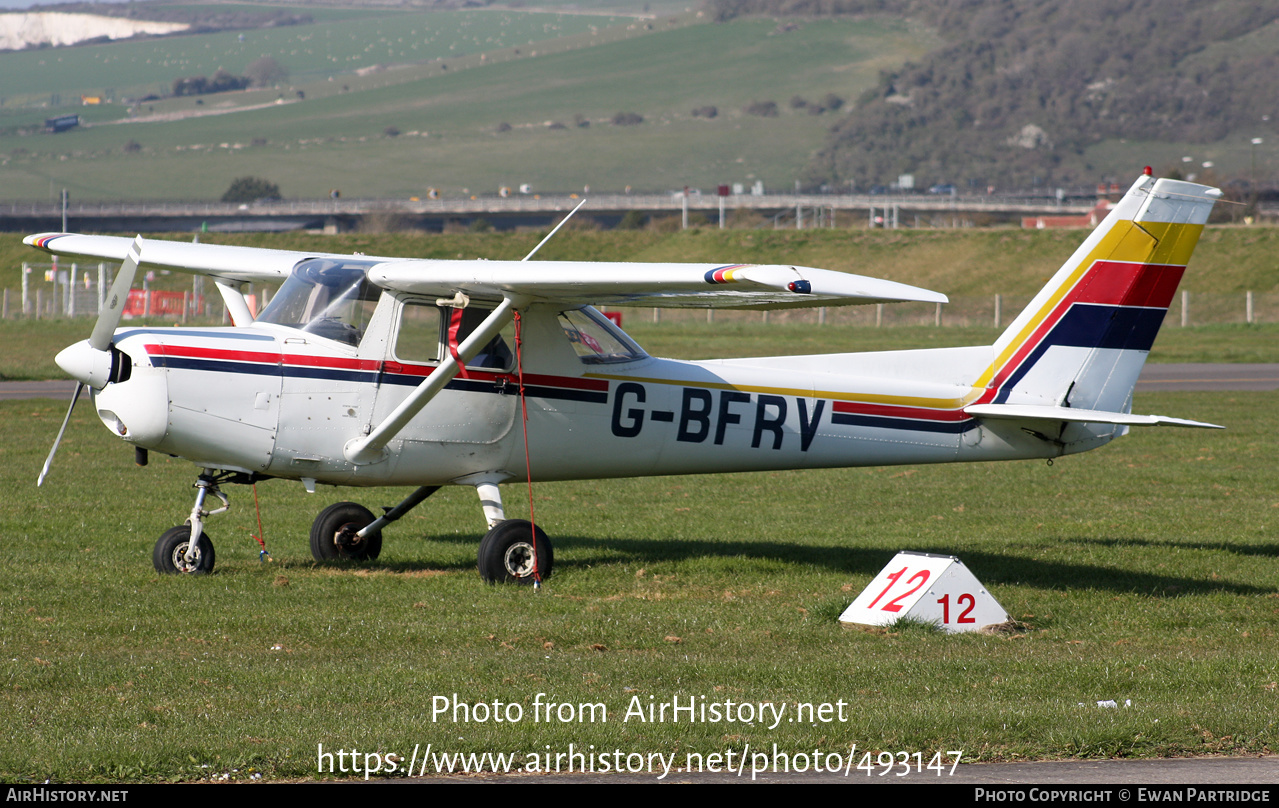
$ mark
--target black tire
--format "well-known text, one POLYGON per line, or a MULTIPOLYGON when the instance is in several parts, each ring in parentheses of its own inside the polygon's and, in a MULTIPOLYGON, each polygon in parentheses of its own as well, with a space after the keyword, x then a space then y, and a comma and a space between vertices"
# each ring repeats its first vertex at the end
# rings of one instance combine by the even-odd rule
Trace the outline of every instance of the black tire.
POLYGON ((343 560, 375 560, 380 554, 383 541, 379 530, 360 539, 354 533, 375 521, 373 514, 361 505, 351 502, 341 502, 330 506, 321 512, 314 522, 310 534, 310 544, 313 557, 318 561, 343 560))
POLYGON ((553 572, 553 550, 551 542, 540 527, 536 528, 536 542, 534 543, 532 525, 526 520, 515 519, 501 521, 485 535, 480 544, 478 554, 478 566, 481 577, 490 584, 505 583, 532 584, 534 580, 533 569, 534 544, 536 545, 537 573, 541 580, 547 580, 553 572))
POLYGON ((157 542, 153 551, 153 564, 158 573, 165 574, 178 574, 201 575, 211 573, 214 567, 215 559, 214 548, 208 533, 203 531, 196 545, 196 560, 190 564, 184 558, 190 541, 191 529, 189 524, 172 528, 164 533, 157 542))

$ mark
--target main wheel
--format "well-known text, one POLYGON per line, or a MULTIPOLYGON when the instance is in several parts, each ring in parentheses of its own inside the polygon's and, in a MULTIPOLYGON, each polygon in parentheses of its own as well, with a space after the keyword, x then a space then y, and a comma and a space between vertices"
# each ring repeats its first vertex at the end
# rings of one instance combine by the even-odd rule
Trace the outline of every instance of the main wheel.
POLYGON ((535 545, 538 577, 543 580, 551 576, 553 565, 553 549, 550 541, 540 527, 536 529, 536 540, 531 522, 516 519, 502 521, 490 530, 481 541, 478 553, 478 566, 481 577, 488 583, 509 583, 530 584, 534 582, 534 569, 535 545))
POLYGON ((191 529, 189 524, 172 528, 164 533, 157 542, 153 551, 153 564, 156 570, 163 574, 179 574, 202 575, 213 571, 215 560, 214 547, 207 532, 203 532, 197 542, 193 561, 188 562, 185 557, 190 543, 191 529))
POLYGON ((330 506, 321 512, 314 522, 310 534, 310 544, 313 557, 319 561, 344 559, 349 560, 361 560, 376 559, 380 553, 383 541, 379 530, 361 538, 355 533, 376 520, 368 509, 353 502, 341 502, 330 506))

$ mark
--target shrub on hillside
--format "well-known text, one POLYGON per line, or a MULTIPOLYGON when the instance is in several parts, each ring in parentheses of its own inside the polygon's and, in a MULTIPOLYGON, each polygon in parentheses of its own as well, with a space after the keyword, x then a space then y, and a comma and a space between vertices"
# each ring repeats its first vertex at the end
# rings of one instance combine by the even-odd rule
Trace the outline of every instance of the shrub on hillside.
POLYGON ((252 85, 261 87, 268 86, 281 82, 288 78, 288 71, 275 58, 268 56, 263 56, 250 63, 245 70, 245 77, 249 79, 252 85))
POLYGON ((278 185, 259 177, 246 176, 235 179, 221 198, 221 202, 232 203, 245 203, 263 200, 272 200, 281 198, 278 185))
POLYGON ((777 117, 779 113, 777 104, 772 101, 753 102, 743 110, 748 114, 763 117, 777 117))

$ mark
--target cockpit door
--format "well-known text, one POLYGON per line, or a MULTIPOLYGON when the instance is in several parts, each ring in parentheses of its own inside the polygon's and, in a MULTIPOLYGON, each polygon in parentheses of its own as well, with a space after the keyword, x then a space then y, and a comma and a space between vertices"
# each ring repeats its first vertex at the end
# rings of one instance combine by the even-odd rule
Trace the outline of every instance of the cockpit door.
MULTIPOLYGON (((511 432, 518 407, 513 336, 506 329, 480 351, 454 379, 403 430, 397 438, 409 442, 440 444, 496 445, 511 432)), ((464 340, 493 309, 475 302, 463 310, 438 307, 434 300, 408 298, 401 300, 382 370, 372 423, 380 423, 429 375, 434 372, 452 347, 464 340)))

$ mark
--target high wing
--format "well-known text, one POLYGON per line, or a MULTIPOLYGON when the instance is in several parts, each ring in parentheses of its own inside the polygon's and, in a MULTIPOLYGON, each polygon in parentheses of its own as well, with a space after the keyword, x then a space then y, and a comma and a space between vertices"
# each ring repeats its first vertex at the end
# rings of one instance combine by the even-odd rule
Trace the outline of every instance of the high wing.
POLYGON ((603 262, 442 261, 393 261, 371 267, 368 278, 380 287, 447 298, 459 290, 469 295, 500 297, 514 295, 534 300, 617 306, 765 309, 910 301, 945 303, 946 295, 899 283, 835 271, 794 266, 603 262))
MULTIPOLYGON (((308 258, 322 257, 349 258, 345 255, 340 255, 156 240, 144 240, 141 256, 140 267, 179 270, 235 282, 280 281, 287 277, 297 263, 308 258)), ((52 233, 44 233, 26 237, 23 243, 48 253, 75 258, 93 258, 120 262, 124 260, 134 239, 121 237, 52 233)))
MULTIPOLYGON (((907 285, 843 272, 794 266, 605 262, 492 261, 422 260, 360 255, 361 260, 379 262, 368 271, 369 281, 390 290, 447 298, 460 291, 469 296, 497 298, 512 296, 529 300, 588 305, 765 309, 909 301, 947 303, 946 295, 907 285)), ((282 281, 300 261, 312 258, 351 259, 349 255, 152 240, 145 240, 141 253, 141 267, 188 271, 228 282, 282 281)), ((123 261, 134 240, 121 237, 49 233, 26 237, 25 244, 58 256, 123 261)))

